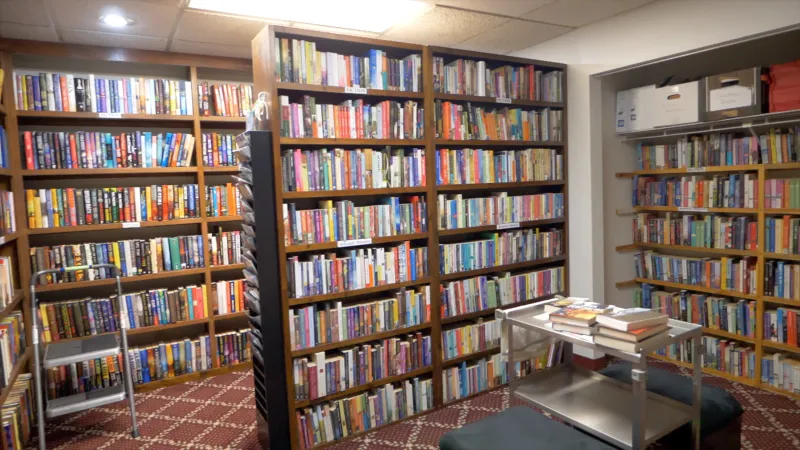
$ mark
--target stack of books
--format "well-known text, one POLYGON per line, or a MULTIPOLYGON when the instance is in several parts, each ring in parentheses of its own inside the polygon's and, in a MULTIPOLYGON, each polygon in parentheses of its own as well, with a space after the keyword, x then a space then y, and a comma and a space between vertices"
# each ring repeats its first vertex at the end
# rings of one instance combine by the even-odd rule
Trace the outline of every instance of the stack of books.
POLYGON ((645 342, 661 340, 669 337, 668 316, 657 311, 641 308, 630 308, 624 309, 616 308, 611 312, 597 316, 596 320, 598 325, 595 340, 596 344, 628 352, 636 353, 640 351, 645 342))

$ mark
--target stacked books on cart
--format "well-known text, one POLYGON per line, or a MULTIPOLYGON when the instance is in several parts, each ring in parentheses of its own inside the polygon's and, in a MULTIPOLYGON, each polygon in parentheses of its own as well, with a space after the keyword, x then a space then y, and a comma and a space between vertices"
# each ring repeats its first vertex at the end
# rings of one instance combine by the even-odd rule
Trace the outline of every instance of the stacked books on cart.
POLYGON ((602 346, 633 353, 640 352, 645 343, 649 344, 656 341, 664 341, 666 346, 669 335, 668 316, 657 311, 641 308, 621 308, 603 305, 583 299, 564 299, 547 306, 546 312, 554 330, 572 334, 582 340, 602 346))

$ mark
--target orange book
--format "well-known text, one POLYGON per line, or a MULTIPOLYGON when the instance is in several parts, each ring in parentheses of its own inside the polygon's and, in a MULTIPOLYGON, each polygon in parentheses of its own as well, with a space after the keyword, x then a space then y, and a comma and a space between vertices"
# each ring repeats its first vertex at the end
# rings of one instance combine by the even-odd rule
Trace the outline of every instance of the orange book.
POLYGON ((226 183, 227 207, 228 210, 227 213, 230 216, 236 215, 235 206, 236 199, 233 184, 231 183, 226 183))
POLYGON ((777 250, 779 251, 788 252, 790 248, 791 244, 790 233, 790 222, 792 217, 787 215, 783 217, 783 229, 782 248, 777 250))
POLYGON ((66 191, 67 196, 68 210, 69 214, 65 218, 65 222, 69 227, 69 225, 74 226, 78 225, 77 219, 77 215, 75 193, 74 188, 67 188, 66 191))
POLYGON ((177 167, 177 162, 180 151, 181 146, 181 142, 185 140, 183 133, 175 133, 175 141, 174 145, 172 149, 172 154, 170 157, 168 164, 169 167, 177 167))
POLYGON ((66 74, 58 76, 60 82, 61 90, 61 95, 62 111, 68 112, 70 111, 69 100, 69 96, 68 92, 66 74))
POLYGON ((75 138, 75 134, 71 133, 69 135, 69 142, 70 152, 72 159, 73 164, 73 168, 77 168, 80 167, 79 162, 77 151, 77 146, 75 138))
POLYGON ((234 116, 236 115, 235 111, 233 107, 233 98, 232 100, 233 95, 230 84, 224 84, 223 87, 224 91, 223 95, 225 100, 225 108, 227 116, 234 116))

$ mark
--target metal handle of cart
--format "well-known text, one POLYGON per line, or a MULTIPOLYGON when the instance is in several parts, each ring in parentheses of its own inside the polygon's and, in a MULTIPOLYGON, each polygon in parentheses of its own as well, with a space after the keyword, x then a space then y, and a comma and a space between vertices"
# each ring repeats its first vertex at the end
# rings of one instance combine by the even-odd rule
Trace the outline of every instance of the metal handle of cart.
MULTIPOLYGON (((45 412, 42 385, 42 372, 39 349, 38 301, 36 295, 36 289, 38 282, 42 276, 95 269, 109 269, 116 281, 117 297, 120 313, 126 310, 122 294, 120 269, 113 264, 91 264, 42 270, 32 274, 30 282, 32 330, 34 353, 34 374, 36 393, 38 427, 39 449, 46 450, 44 419, 45 412)), ((132 435, 135 439, 139 434, 136 418, 132 376, 128 354, 127 329, 129 325, 120 320, 120 333, 122 348, 122 357, 124 369, 124 379, 126 395, 130 407, 132 426, 132 435)))

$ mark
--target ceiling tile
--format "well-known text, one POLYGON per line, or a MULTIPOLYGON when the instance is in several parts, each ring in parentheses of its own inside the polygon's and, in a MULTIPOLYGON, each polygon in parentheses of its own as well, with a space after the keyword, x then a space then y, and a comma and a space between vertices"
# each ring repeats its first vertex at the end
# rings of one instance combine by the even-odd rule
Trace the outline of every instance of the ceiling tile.
POLYGON ((243 47, 230 46, 179 40, 175 39, 168 50, 175 52, 201 54, 249 59, 252 58, 252 51, 251 46, 243 47))
POLYGON ((46 26, 23 25, 12 23, 0 22, 0 37, 12 39, 38 40, 41 41, 58 41, 58 37, 53 27, 46 26))
POLYGON ((649 3, 654 0, 559 0, 521 16, 524 19, 539 21, 553 24, 578 27, 597 21, 608 18, 649 3))
POLYGON ((434 3, 438 5, 454 7, 469 10, 516 17, 557 0, 422 0, 428 3, 434 3))
POLYGON ((64 42, 77 44, 94 45, 151 50, 166 50, 167 38, 161 38, 146 36, 136 36, 128 34, 120 34, 68 29, 59 30, 64 42))
POLYGON ((0 1, 0 21, 21 24, 47 26, 51 25, 48 14, 44 9, 44 5, 42 0, 16 0, 12 1, 0 1))
POLYGON ((455 46, 459 48, 492 53, 498 53, 502 54, 527 48, 573 30, 573 28, 514 19, 497 27, 465 41, 455 46))
POLYGON ((58 28, 104 32, 111 32, 115 34, 126 34, 167 38, 172 32, 179 11, 177 7, 150 2, 132 1, 118 1, 112 4, 101 0, 51 0, 53 18, 58 28), (99 17, 109 13, 116 13, 133 20, 134 24, 121 28, 111 28, 99 23, 99 17))
POLYGON ((404 24, 391 29, 382 35, 383 38, 415 43, 432 45, 451 46, 464 41, 480 33, 495 27, 510 19, 472 12, 441 7, 436 7, 410 23, 404 24))
POLYGON ((187 10, 181 18, 174 38, 185 41, 204 42, 230 46, 249 47, 253 38, 266 26, 266 22, 242 18, 187 10))

